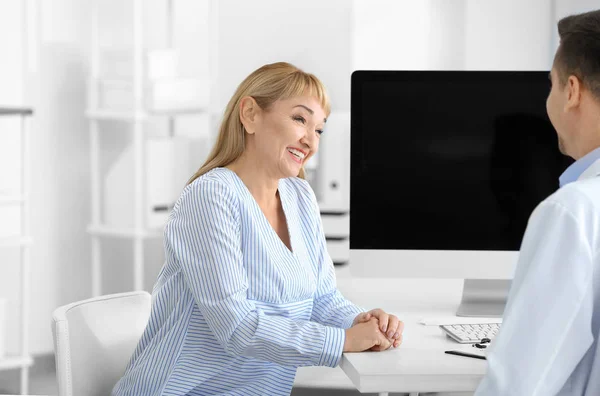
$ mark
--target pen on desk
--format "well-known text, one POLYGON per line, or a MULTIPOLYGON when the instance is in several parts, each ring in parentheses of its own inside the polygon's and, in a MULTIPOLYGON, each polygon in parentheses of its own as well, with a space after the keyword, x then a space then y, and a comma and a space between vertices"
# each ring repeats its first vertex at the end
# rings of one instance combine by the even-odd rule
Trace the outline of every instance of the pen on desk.
POLYGON ((452 350, 448 350, 450 351, 445 351, 446 354, 449 354, 461 356, 474 358, 486 360, 486 357, 484 356, 458 351, 452 350))

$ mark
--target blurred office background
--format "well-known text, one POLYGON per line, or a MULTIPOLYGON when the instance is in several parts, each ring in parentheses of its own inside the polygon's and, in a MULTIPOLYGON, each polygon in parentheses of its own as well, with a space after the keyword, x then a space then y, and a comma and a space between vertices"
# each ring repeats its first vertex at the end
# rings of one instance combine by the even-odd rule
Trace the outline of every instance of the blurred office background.
MULTIPOLYGON (((176 77, 178 82, 188 81, 185 99, 168 92, 146 107, 192 109, 176 115, 143 118, 142 126, 146 161, 142 215, 145 228, 160 229, 172 200, 192 173, 202 164, 216 135, 220 115, 237 85, 252 71, 266 63, 287 61, 317 75, 329 89, 333 112, 324 137, 321 152, 310 167, 310 178, 325 213, 346 213, 348 208, 350 73, 358 69, 521 70, 549 70, 557 44, 556 22, 563 16, 598 8, 595 0, 306 0, 301 2, 272 0, 144 0, 141 10, 143 49, 143 85, 150 88, 153 78, 176 77), (152 61, 153 68, 155 77, 148 73, 152 61)), ((132 235, 114 230, 131 230, 134 224, 135 150, 135 125, 111 114, 131 114, 133 63, 126 53, 134 48, 134 9, 132 0, 94 0, 63 0, 0 0, 0 107, 33 107, 30 135, 30 232, 32 239, 28 285, 28 328, 21 327, 20 247, 0 247, 0 358, 18 354, 21 336, 27 337, 33 362, 30 393, 56 394, 52 379, 40 382, 35 377, 52 365, 51 313, 56 307, 93 296, 95 281, 103 294, 133 290, 135 251, 132 235), (95 279, 92 266, 92 238, 99 239, 100 277, 95 279), (92 194, 99 196, 100 228, 93 226, 92 194), (90 157, 94 146, 98 148, 98 166, 94 170, 90 157), (98 173, 100 191, 92 191, 94 172, 98 173), (94 122, 98 128, 96 146, 90 141, 94 122), (107 114, 93 113, 102 105, 110 110, 107 114), (93 34, 95 16, 98 22, 95 42, 93 34)), ((0 193, 20 189, 20 124, 16 118, 0 117, 0 193)), ((163 261, 162 239, 147 234, 143 239, 143 288, 150 291, 163 261)), ((0 210, 0 238, 20 233, 19 206, 1 205, 0 210)), ((18 369, 0 370, 0 393, 17 393, 19 384, 18 369)), ((341 279, 348 275, 347 240, 331 247, 341 279)), ((316 395, 320 391, 299 385, 297 392, 316 395)), ((334 232, 344 234, 345 223, 341 224, 334 232)))

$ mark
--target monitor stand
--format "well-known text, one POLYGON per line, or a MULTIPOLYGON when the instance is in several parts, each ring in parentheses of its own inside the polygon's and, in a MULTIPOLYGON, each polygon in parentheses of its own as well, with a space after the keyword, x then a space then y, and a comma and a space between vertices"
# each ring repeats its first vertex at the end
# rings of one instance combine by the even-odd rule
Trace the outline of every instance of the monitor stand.
POLYGON ((465 279, 461 303, 457 311, 456 315, 462 317, 502 317, 507 299, 511 281, 510 280, 472 279, 465 279))

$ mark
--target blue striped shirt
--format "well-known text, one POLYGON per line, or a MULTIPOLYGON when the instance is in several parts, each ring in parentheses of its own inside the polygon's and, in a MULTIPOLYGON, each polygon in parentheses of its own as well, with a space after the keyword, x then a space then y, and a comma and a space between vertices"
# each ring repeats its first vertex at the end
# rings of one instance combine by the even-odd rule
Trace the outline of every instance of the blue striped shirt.
POLYGON ((153 290, 150 319, 123 376, 113 389, 113 395, 289 395, 298 366, 337 366, 341 358, 346 329, 362 310, 344 298, 337 289, 333 264, 328 254, 319 211, 314 193, 307 182, 298 178, 280 179, 278 189, 290 234, 291 251, 281 240, 240 178, 228 168, 215 168, 197 179, 184 189, 170 216, 165 229, 165 246, 166 260, 153 290))

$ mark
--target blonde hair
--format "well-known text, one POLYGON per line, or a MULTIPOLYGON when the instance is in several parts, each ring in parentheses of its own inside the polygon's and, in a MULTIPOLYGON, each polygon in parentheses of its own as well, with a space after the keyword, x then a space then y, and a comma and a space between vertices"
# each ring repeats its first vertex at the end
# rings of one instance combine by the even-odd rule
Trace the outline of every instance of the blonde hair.
MULTIPOLYGON (((251 96, 263 110, 268 110, 272 104, 278 100, 283 100, 302 95, 314 96, 318 99, 327 117, 330 113, 330 105, 328 96, 325 88, 321 81, 313 74, 307 73, 288 63, 280 62, 262 66, 249 75, 239 86, 226 107, 220 127, 216 142, 205 162, 189 180, 188 185, 202 175, 215 168, 226 166, 238 159, 243 153, 245 146, 245 131, 239 116, 239 108, 242 97, 251 96)), ((304 178, 304 168, 302 167, 297 177, 304 178)))

